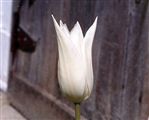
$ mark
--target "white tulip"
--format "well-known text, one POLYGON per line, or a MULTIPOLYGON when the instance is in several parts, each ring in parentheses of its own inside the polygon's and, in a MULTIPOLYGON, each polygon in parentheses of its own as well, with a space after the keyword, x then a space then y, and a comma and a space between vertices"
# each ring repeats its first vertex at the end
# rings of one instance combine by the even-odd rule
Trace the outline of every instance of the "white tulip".
POLYGON ((84 100, 88 98, 90 96, 93 86, 93 77, 92 58, 92 45, 96 29, 97 23, 97 16, 92 26, 87 31, 85 36, 83 36, 82 30, 80 26, 79 22, 76 23, 70 32, 69 31, 66 24, 63 24, 61 20, 60 19, 60 24, 59 26, 55 19, 52 14, 52 16, 57 36, 58 46, 59 55, 58 66, 58 74, 59 84, 62 91, 65 96, 71 101, 75 103, 79 103, 84 100))

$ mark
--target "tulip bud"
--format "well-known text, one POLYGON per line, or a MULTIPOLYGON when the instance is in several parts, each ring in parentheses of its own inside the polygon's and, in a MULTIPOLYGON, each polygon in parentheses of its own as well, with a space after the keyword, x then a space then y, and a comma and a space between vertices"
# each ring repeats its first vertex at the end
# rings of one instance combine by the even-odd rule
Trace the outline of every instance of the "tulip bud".
POLYGON ((76 23, 70 32, 69 31, 66 24, 63 24, 61 20, 60 19, 60 24, 59 26, 55 19, 52 14, 52 16, 57 36, 58 46, 59 57, 58 64, 58 76, 59 84, 63 94, 71 101, 75 103, 79 103, 84 100, 88 98, 90 96, 93 86, 93 77, 92 58, 92 45, 96 29, 97 23, 97 16, 92 26, 87 31, 85 36, 83 36, 82 30, 80 26, 79 22, 76 23))

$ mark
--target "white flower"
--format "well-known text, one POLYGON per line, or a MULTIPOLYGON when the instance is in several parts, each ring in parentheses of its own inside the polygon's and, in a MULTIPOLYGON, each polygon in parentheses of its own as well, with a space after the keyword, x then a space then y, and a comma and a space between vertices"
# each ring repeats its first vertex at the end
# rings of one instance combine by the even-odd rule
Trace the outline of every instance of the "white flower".
POLYGON ((79 22, 76 23, 70 33, 65 23, 64 25, 60 19, 60 24, 59 26, 55 19, 52 14, 52 16, 56 32, 57 33, 58 49, 59 53, 58 68, 58 76, 60 87, 64 95, 71 101, 75 103, 79 103, 84 100, 86 99, 90 96, 93 86, 93 77, 92 58, 92 45, 96 29, 97 23, 97 16, 93 24, 86 33, 84 37, 79 22))

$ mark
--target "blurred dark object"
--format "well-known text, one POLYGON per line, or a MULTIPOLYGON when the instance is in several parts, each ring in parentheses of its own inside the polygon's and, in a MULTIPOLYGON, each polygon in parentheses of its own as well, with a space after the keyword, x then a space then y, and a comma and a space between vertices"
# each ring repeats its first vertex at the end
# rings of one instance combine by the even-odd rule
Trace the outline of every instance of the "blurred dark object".
POLYGON ((31 7, 34 3, 36 0, 29 0, 29 7, 31 7))
MULTIPOLYGON (((13 18, 12 22, 13 20, 12 35, 12 42, 11 46, 12 56, 12 63, 14 62, 16 55, 17 57, 17 52, 18 50, 22 50, 24 52, 29 53, 33 53, 35 50, 37 41, 33 40, 20 26, 20 13, 22 6, 24 2, 23 0, 19 0, 14 2, 13 13, 13 18)), ((29 6, 30 8, 33 4, 35 0, 29 0, 29 6)))
POLYGON ((36 46, 37 42, 31 39, 29 35, 20 28, 18 28, 17 31, 18 36, 17 39, 18 45, 18 49, 19 49, 25 52, 31 53, 35 51, 36 46))

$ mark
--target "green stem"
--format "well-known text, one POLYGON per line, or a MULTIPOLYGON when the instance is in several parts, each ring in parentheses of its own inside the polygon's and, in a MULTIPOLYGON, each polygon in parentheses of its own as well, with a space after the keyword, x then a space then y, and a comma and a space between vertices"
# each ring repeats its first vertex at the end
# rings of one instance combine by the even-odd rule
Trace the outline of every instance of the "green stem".
POLYGON ((80 103, 75 103, 75 120, 80 120, 80 103))

